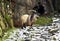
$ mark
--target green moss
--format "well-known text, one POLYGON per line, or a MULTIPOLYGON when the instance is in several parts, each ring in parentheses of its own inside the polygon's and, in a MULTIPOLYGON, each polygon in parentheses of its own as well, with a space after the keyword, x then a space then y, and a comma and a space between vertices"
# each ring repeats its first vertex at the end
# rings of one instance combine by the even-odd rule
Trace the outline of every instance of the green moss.
POLYGON ((0 41, 2 41, 2 38, 0 38, 0 41))
POLYGON ((5 16, 5 19, 8 21, 10 21, 11 17, 10 16, 9 17, 7 13, 5 16))
POLYGON ((0 26, 0 36, 2 36, 2 30, 0 26))
POLYGON ((13 19, 11 17, 11 15, 10 17, 7 13, 5 16, 4 24, 5 22, 7 26, 8 24, 8 27, 12 27, 10 28, 14 27, 13 24, 13 19))
POLYGON ((0 15, 1 17, 1 13, 0 11, 0 15))
POLYGON ((21 39, 19 40, 17 41, 25 41, 21 39))
POLYGON ((52 22, 52 18, 44 17, 40 17, 36 22, 35 24, 40 25, 46 25, 52 22))
POLYGON ((17 29, 15 28, 10 28, 5 31, 7 32, 4 32, 3 40, 8 39, 8 37, 12 34, 10 32, 14 33, 13 32, 13 30, 17 29))
POLYGON ((54 38, 53 36, 53 40, 56 40, 55 36, 54 38))

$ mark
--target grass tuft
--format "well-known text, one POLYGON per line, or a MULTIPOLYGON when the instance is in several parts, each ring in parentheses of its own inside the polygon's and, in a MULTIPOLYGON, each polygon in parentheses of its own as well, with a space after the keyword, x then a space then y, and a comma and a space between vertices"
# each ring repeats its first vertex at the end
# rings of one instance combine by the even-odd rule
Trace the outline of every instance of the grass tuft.
POLYGON ((36 22, 35 24, 40 25, 46 25, 52 22, 52 18, 44 17, 40 17, 36 22))

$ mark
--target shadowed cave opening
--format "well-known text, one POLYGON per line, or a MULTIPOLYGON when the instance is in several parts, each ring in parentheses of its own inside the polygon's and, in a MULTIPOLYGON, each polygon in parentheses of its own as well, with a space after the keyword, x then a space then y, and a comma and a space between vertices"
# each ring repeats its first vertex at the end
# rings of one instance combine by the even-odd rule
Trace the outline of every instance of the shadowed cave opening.
POLYGON ((36 4, 33 9, 34 10, 36 10, 39 15, 44 15, 45 11, 44 7, 39 1, 37 6, 36 4))

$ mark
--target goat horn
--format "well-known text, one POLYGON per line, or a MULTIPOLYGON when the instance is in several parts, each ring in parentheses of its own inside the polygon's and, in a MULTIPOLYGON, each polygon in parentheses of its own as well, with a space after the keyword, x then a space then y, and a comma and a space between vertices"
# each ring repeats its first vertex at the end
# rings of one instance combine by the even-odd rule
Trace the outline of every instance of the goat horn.
POLYGON ((36 12, 36 10, 29 10, 31 13, 31 11, 36 12))

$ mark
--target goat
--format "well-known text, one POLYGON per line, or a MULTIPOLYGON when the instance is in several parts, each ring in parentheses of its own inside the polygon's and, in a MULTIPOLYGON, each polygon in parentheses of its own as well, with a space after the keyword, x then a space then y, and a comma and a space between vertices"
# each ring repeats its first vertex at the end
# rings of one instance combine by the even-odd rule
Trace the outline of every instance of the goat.
POLYGON ((17 26, 15 27, 20 26, 22 28, 27 26, 31 26, 32 28, 32 25, 36 22, 37 18, 38 18, 40 17, 36 14, 34 13, 30 15, 26 14, 21 16, 20 17, 19 21, 15 21, 14 24, 14 26, 17 26))

